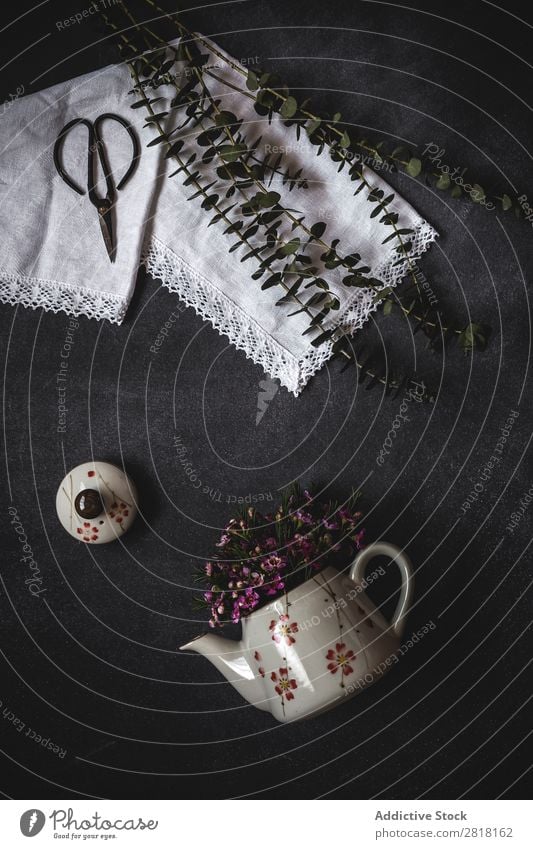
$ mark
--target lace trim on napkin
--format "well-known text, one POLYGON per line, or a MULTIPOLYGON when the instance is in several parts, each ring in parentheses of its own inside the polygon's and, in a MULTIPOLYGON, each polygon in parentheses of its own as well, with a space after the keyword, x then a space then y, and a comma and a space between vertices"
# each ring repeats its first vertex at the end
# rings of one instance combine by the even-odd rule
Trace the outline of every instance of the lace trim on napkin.
MULTIPOLYGON (((211 283, 154 236, 144 252, 142 261, 152 278, 160 279, 169 290, 175 292, 187 306, 192 306, 201 317, 207 320, 237 348, 295 395, 299 395, 311 377, 325 364, 332 354, 332 343, 328 342, 317 348, 310 347, 309 352, 300 360, 284 348, 252 318, 211 283)), ((393 249, 390 256, 373 272, 386 286, 395 287, 405 275, 408 269, 408 260, 417 260, 437 237, 436 231, 427 222, 421 221, 411 239, 412 247, 404 261, 395 266, 399 254, 393 249)), ((380 304, 372 303, 374 293, 367 290, 358 290, 340 314, 335 317, 335 325, 350 333, 359 329, 380 304)))
POLYGON ((117 324, 122 321, 130 299, 108 293, 104 293, 60 282, 22 276, 0 271, 0 301, 13 305, 21 304, 34 309, 41 308, 54 312, 64 311, 69 315, 108 320, 117 324))

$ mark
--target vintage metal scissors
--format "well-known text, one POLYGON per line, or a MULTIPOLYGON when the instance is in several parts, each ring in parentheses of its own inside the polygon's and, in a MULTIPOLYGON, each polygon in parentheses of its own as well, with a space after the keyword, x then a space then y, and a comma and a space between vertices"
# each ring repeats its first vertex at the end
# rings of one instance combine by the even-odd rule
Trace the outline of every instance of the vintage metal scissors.
POLYGON ((84 125, 88 131, 88 157, 87 190, 90 202, 96 207, 103 239, 111 262, 115 262, 116 252, 116 246, 113 233, 113 210, 116 200, 116 192, 123 188, 133 174, 139 159, 139 143, 132 127, 125 119, 118 115, 111 113, 105 113, 98 116, 93 122, 83 118, 77 118, 69 122, 60 132, 55 143, 53 154, 55 167, 59 174, 68 186, 80 195, 84 195, 85 191, 78 186, 63 169, 61 154, 64 140, 69 131, 78 125, 84 125), (100 126, 105 119, 113 120, 119 123, 127 130, 133 145, 133 158, 125 174, 116 185, 111 172, 103 141, 100 134, 100 126), (97 193, 95 187, 95 168, 96 160, 95 153, 97 153, 106 183, 106 197, 100 197, 97 193))

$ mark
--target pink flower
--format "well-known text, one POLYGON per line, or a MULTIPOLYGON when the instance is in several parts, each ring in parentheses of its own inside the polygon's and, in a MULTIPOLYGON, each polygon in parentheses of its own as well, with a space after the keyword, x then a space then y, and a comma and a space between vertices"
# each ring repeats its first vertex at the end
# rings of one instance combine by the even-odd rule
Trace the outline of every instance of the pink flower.
POLYGON ((262 566, 266 572, 269 572, 283 568, 286 564, 285 559, 273 554, 266 558, 262 560, 262 566))
POLYGON ((365 532, 364 529, 363 529, 353 536, 353 541, 355 545, 358 550, 362 548, 364 544, 364 536, 365 532))
MULTIPOLYGON (((280 595, 306 574, 305 566, 314 572, 335 561, 337 553, 345 552, 346 557, 363 546, 363 531, 359 530, 360 513, 353 510, 354 499, 349 499, 343 507, 337 508, 332 501, 327 504, 314 501, 311 493, 296 487, 272 513, 263 514, 254 508, 249 508, 244 515, 230 520, 225 529, 221 529, 216 547, 221 550, 208 561, 204 561, 201 575, 206 592, 204 598, 211 610, 211 627, 223 626, 224 621, 239 622, 263 603, 280 595)), ((287 617, 278 617, 271 630, 272 640, 282 648, 294 644, 298 626, 287 617)), ((126 503, 116 502, 111 505, 114 521, 121 521, 127 514, 126 503)), ((81 525, 79 531, 80 536, 92 542, 93 528, 81 525)))
POLYGON ((272 672, 271 679, 275 684, 275 692, 283 698, 290 700, 294 699, 294 693, 291 691, 297 689, 297 684, 294 678, 289 679, 288 674, 288 669, 283 667, 279 669, 279 677, 276 672, 272 672))
POLYGON ((223 534, 220 539, 220 541, 215 545, 218 547, 223 547, 229 542, 230 542, 231 537, 227 534, 223 534))
POLYGON ((332 518, 329 519, 327 518, 324 518, 322 523, 326 529, 331 530, 335 530, 339 528, 339 523, 332 518))
POLYGON ((315 552, 315 544, 306 539, 300 539, 300 549, 305 558, 310 559, 314 556, 315 552))
POLYGON ((276 595, 284 589, 285 585, 278 574, 275 578, 270 580, 268 584, 268 588, 266 591, 266 596, 272 596, 276 595))
POLYGON ((351 649, 346 652, 346 644, 342 643, 336 643, 335 650, 331 649, 327 651, 326 657, 330 662, 327 667, 333 675, 340 669, 343 675, 348 675, 354 672, 352 665, 351 664, 356 658, 355 653, 351 649))

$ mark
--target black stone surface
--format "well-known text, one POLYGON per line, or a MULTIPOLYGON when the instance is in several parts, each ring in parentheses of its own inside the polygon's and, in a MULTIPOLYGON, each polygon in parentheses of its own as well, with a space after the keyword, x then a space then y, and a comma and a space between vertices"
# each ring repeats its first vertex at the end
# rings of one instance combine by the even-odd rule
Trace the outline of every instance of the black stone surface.
MULTIPOLYGON (((357 387, 353 372, 324 369, 297 400, 281 388, 256 425, 262 371, 190 310, 181 311, 159 353, 150 351, 159 330, 178 305, 175 296, 143 276, 123 326, 4 306, 0 308, 1 348, 5 365, 3 519, 0 609, 2 794, 17 798, 311 797, 356 798, 521 798, 530 795, 530 641, 531 504, 512 533, 507 527, 531 485, 530 331, 531 223, 455 200, 403 175, 390 174, 389 181, 427 217, 441 237, 420 265, 440 301, 461 321, 469 313, 494 327, 489 350, 466 358, 452 346, 443 359, 429 353, 402 320, 380 316, 364 331, 370 347, 384 345, 399 364, 433 374, 440 391, 433 407, 413 403, 383 467, 375 460, 402 402, 357 387), (339 495, 363 483, 368 539, 385 538, 405 546, 416 566, 416 597, 406 636, 432 621, 436 625, 382 681, 337 710, 301 724, 282 726, 246 704, 203 658, 180 654, 177 647, 204 628, 204 618, 190 611, 193 566, 209 554, 238 497, 275 497, 293 479, 322 481, 339 495), (65 534, 55 517, 55 491, 66 470, 92 457, 124 464, 141 489, 141 518, 119 544, 85 548, 65 534), (47 591, 35 598, 29 593, 9 506, 19 515, 47 591), (68 328, 73 328, 68 371, 66 433, 58 433, 56 374, 68 328), (484 481, 482 474, 512 410, 518 413, 495 468, 484 481), (202 489, 195 488, 176 455, 175 437, 179 435, 202 489), (66 752, 56 754, 34 741, 37 733, 66 752), (467 512, 461 507, 478 483, 484 488, 467 512)), ((188 24, 212 36, 237 57, 278 69, 293 88, 310 92, 318 108, 337 109, 365 134, 444 147, 443 162, 464 168, 474 181, 533 199, 531 156, 531 11, 528 3, 458 3, 272 1, 211 4, 185 14, 188 24)), ((81 10, 83 2, 3 10, 4 99, 22 85, 28 93, 116 60, 116 54, 95 15, 62 29, 55 23, 81 10)))

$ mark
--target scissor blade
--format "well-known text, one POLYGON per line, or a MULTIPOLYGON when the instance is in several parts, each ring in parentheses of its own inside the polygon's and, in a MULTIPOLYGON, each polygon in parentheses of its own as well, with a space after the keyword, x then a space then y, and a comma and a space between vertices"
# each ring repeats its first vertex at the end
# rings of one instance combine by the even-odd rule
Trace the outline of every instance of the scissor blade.
POLYGON ((99 213, 99 222, 104 242, 111 262, 115 263, 115 248, 113 242, 112 222, 111 211, 109 210, 103 213, 99 213))

